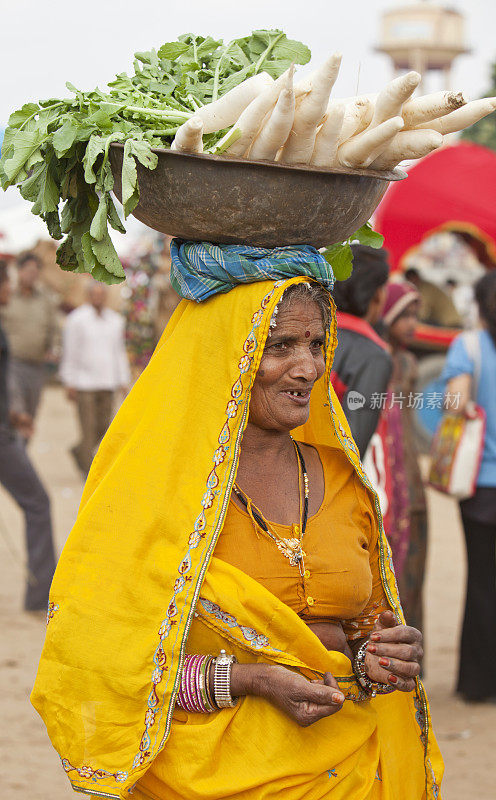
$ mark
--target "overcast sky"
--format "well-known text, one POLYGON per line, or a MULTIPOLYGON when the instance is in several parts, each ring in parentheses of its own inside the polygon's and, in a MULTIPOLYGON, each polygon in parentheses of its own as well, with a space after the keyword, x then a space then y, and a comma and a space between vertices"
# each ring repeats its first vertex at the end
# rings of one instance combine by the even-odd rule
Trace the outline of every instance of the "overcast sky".
MULTIPOLYGON (((82 89, 102 88, 118 72, 131 70, 134 51, 151 49, 190 31, 203 35, 210 34, 228 41, 258 28, 281 28, 292 38, 298 39, 309 45, 313 53, 312 62, 321 62, 331 51, 340 50, 343 54, 342 68, 334 92, 335 96, 345 96, 356 93, 359 74, 359 92, 375 92, 392 77, 388 56, 373 52, 378 38, 381 12, 401 4, 401 0, 247 0, 243 3, 235 0, 79 0, 18 0, 11 2, 4 1, 1 14, 2 42, 0 50, 0 127, 5 125, 11 112, 27 101, 68 95, 65 84, 68 80, 82 89)), ((457 58, 453 75, 453 88, 462 89, 472 98, 484 93, 489 85, 490 65, 496 58, 496 0, 451 0, 450 5, 466 14, 467 42, 473 53, 457 58)), ((13 202, 16 190, 11 189, 5 197, 0 191, 0 209, 13 202)))

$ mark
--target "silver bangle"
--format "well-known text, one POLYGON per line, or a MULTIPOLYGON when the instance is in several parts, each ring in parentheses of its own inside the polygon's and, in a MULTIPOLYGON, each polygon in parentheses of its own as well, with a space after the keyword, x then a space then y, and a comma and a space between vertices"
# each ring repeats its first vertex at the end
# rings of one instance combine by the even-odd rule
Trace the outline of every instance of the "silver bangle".
POLYGON ((239 698, 232 698, 231 693, 231 670, 232 664, 237 662, 235 655, 227 655, 225 650, 221 650, 220 655, 215 658, 214 669, 214 698, 216 705, 220 708, 233 708, 237 703, 239 698))
POLYGON ((388 694, 395 690, 395 687, 387 684, 379 683, 372 681, 366 673, 365 663, 365 659, 367 652, 367 646, 370 640, 366 640, 359 648, 353 662, 353 671, 360 685, 370 696, 372 698, 379 694, 388 694))

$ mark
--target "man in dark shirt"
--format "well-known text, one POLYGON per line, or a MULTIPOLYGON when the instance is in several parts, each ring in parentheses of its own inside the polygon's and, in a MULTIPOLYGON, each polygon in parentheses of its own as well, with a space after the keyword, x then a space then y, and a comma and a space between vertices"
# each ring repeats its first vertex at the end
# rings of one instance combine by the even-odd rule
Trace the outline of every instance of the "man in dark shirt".
MULTIPOLYGON (((25 434, 33 423, 25 413, 10 413, 7 386, 7 379, 9 360, 8 341, 0 325, 0 482, 20 506, 25 516, 26 540, 28 555, 28 575, 24 601, 25 609, 31 611, 47 608, 49 590, 55 567, 55 563, 49 498, 31 463, 19 436, 25 434)), ((0 306, 7 305, 10 297, 10 286, 6 263, 0 260, 0 306)))
POLYGON ((359 245, 352 245, 353 257, 353 273, 349 279, 335 283, 333 294, 337 306, 338 340, 331 377, 334 388, 340 400, 362 459, 379 422, 382 405, 381 398, 385 396, 392 370, 392 359, 387 345, 378 335, 373 327, 380 319, 385 299, 389 268, 386 251, 359 245))

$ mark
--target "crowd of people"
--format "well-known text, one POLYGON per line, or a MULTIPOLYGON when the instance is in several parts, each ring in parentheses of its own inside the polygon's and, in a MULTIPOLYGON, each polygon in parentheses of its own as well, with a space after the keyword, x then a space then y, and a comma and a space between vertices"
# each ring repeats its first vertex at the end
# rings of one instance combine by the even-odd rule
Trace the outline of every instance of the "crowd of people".
MULTIPOLYGON (((95 453, 119 404, 147 363, 158 340, 160 325, 164 327, 179 299, 170 286, 166 270, 162 274, 156 257, 151 266, 153 291, 148 299, 147 310, 152 329, 149 348, 137 359, 135 342, 144 332, 133 324, 135 311, 142 302, 142 295, 136 296, 136 290, 143 282, 130 280, 130 290, 121 313, 109 307, 109 287, 90 279, 86 280, 81 306, 69 307, 43 279, 43 262, 36 252, 28 251, 12 262, 0 261, 0 482, 21 508, 24 515, 27 556, 26 585, 24 606, 27 611, 46 611, 50 586, 55 567, 55 557, 49 495, 30 458, 29 444, 34 432, 42 391, 50 380, 63 385, 68 401, 74 404, 79 424, 79 440, 68 448, 82 480, 86 479, 95 453)), ((151 260, 146 256, 130 269, 130 275, 139 274, 151 260)), ((168 250, 164 250, 166 267, 168 250)))

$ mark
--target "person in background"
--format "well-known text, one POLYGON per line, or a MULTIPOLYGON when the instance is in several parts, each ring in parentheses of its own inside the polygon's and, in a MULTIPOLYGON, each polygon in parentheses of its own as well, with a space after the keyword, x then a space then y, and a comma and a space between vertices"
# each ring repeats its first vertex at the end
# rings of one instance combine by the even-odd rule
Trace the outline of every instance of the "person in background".
MULTIPOLYGON (((35 611, 47 608, 49 590, 55 568, 55 560, 49 498, 28 456, 21 438, 31 431, 30 416, 9 407, 7 376, 9 364, 9 347, 6 335, 0 325, 0 482, 22 509, 25 520, 25 530, 28 558, 28 577, 25 591, 24 606, 26 610, 35 611)), ((4 308, 8 305, 10 297, 10 285, 6 263, 0 260, 0 307, 4 308)))
POLYGON ((417 374, 417 364, 415 356, 406 349, 413 341, 416 327, 418 323, 419 295, 413 284, 405 283, 389 283, 383 315, 386 337, 391 349, 393 361, 393 372, 389 386, 388 399, 383 414, 384 431, 382 439, 390 476, 388 495, 388 506, 385 522, 388 540, 391 546, 396 576, 404 613, 408 624, 422 631, 423 625, 422 593, 427 549, 427 510, 425 493, 418 462, 419 454, 416 443, 414 429, 414 403, 409 400, 414 397, 417 374))
POLYGON ((459 314, 465 328, 470 329, 478 326, 478 311, 474 296, 473 284, 467 283, 459 283, 451 277, 446 281, 445 288, 447 293, 451 298, 456 309, 459 314))
POLYGON ((456 338, 449 349, 443 374, 447 391, 451 397, 459 395, 458 409, 449 409, 464 414, 472 397, 486 411, 486 432, 481 464, 474 496, 459 503, 466 542, 468 565, 465 610, 462 630, 457 690, 469 703, 496 698, 495 674, 496 654, 496 391, 496 269, 483 277, 475 284, 475 296, 479 309, 481 328, 477 333, 478 359, 475 353, 469 353, 463 335, 456 338))
POLYGON ((376 429, 381 414, 381 403, 375 400, 386 392, 392 369, 392 361, 386 344, 373 328, 380 320, 386 294, 386 285, 389 273, 388 252, 361 245, 352 245, 353 257, 353 272, 351 278, 336 283, 333 292, 338 311, 338 341, 331 379, 342 406, 362 458, 376 429))
MULTIPOLYGON (((17 260, 18 274, 18 285, 8 306, 1 311, 1 318, 9 343, 11 358, 9 369, 9 393, 12 408, 21 414, 28 415, 34 421, 43 388, 48 375, 48 363, 53 362, 58 336, 57 313, 56 304, 47 292, 39 284, 39 277, 42 264, 36 253, 27 252, 17 260)), ((24 435, 27 441, 32 433, 32 426, 24 430, 24 435)))
POLYGON ((80 442, 70 450, 84 477, 88 472, 96 449, 111 422, 116 390, 128 391, 130 383, 130 370, 125 347, 124 320, 119 314, 106 307, 107 299, 107 286, 92 280, 88 288, 88 302, 68 315, 63 337, 63 348, 60 375, 69 399, 77 404, 81 435, 80 442))
POLYGON ((179 302, 180 298, 176 293, 172 287, 170 277, 170 268, 171 264, 170 253, 170 242, 172 237, 165 236, 160 268, 153 276, 151 280, 150 291, 150 313, 153 320, 155 345, 157 344, 168 322, 179 302))
POLYGON ((420 296, 419 321, 435 326, 444 327, 460 328, 463 327, 463 323, 451 297, 439 287, 433 283, 422 278, 418 270, 412 267, 406 270, 404 274, 405 280, 414 285, 420 296))

